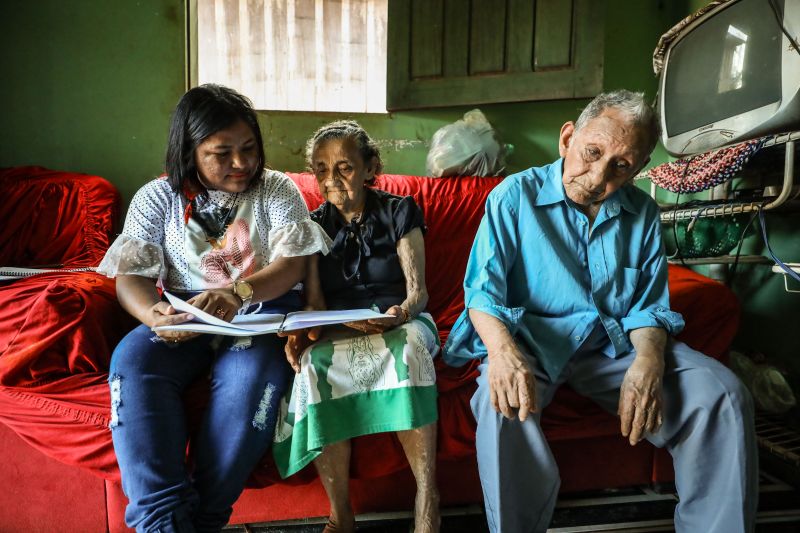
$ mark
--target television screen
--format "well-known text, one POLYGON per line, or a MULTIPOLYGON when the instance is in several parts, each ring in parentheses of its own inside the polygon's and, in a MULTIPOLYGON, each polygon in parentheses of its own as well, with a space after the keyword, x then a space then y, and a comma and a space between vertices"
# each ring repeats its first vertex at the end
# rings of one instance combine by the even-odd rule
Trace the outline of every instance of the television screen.
MULTIPOLYGON (((707 19, 675 43, 669 54, 668 67, 665 71, 664 102, 666 134, 671 137, 781 100, 781 50, 783 34, 766 0, 740 0, 707 19)), ((777 0, 777 7, 783 12, 784 0, 777 0)))

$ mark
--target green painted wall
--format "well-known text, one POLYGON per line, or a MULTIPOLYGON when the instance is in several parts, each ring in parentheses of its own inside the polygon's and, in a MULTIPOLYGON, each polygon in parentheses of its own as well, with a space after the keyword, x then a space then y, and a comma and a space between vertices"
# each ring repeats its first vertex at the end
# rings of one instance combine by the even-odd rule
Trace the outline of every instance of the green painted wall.
MULTIPOLYGON (((161 172, 169 116, 184 88, 184 6, 181 0, 147 0, 116 2, 97 0, 36 0, 6 0, 0 24, 3 81, 0 85, 0 166, 35 164, 105 176, 119 188, 126 203, 142 184, 161 172)), ((605 24, 605 87, 642 90, 654 98, 656 81, 650 66, 651 53, 661 33, 692 10, 706 3, 700 0, 607 0, 605 24)), ((785 331, 800 319, 798 295, 785 295, 781 278, 764 267, 743 267, 735 288, 743 300, 744 322, 737 343, 743 349, 760 348, 800 376, 800 342, 785 331)), ((556 156, 556 134, 564 121, 574 119, 586 100, 573 100, 480 106, 503 140, 517 148, 508 159, 509 172, 552 161, 556 156)), ((469 106, 381 115, 354 115, 383 146, 387 172, 423 175, 429 139, 439 127, 459 119, 469 106)), ((348 115, 266 112, 260 114, 270 164, 273 168, 296 171, 304 169, 303 149, 306 137, 322 123, 348 115)), ((798 215, 774 215, 770 225, 775 251, 786 260, 800 261, 800 249, 794 232, 798 225, 798 215)), ((759 239, 750 238, 747 245, 755 254, 762 249, 759 239)), ((654 164, 668 160, 661 148, 654 154, 654 164)))
POLYGON ((96 0, 35 0, 5 0, 0 21, 0 49, 3 81, 0 85, 0 167, 32 164, 100 175, 114 182, 127 202, 143 182, 161 173, 169 115, 184 89, 184 38, 183 3, 177 0, 150 0, 115 2, 96 0))
MULTIPOLYGON (((6 83, 0 84, 0 101, 5 102, 0 125, 0 166, 35 164, 102 175, 118 186, 126 203, 138 187, 162 170, 164 145, 171 110, 184 90, 184 4, 178 0, 145 0, 124 2, 40 0, 36 2, 12 0, 4 4, 4 16, 0 23, 0 42, 6 83)), ((650 55, 659 35, 686 11, 685 2, 609 0, 605 25, 607 35, 605 68, 606 88, 628 87, 654 95, 655 79, 650 68, 650 55)), ((555 134, 565 120, 575 119, 585 100, 490 105, 481 107, 504 141, 517 147, 508 160, 509 172, 552 160, 556 155, 555 134)), ((424 174, 429 139, 438 128, 460 118, 471 106, 379 115, 355 115, 382 145, 388 172, 424 174)), ((308 135, 322 123, 347 115, 302 113, 263 112, 261 116, 270 166, 283 170, 303 170, 303 146, 308 135)), ((661 162, 665 153, 658 152, 655 159, 661 162)))

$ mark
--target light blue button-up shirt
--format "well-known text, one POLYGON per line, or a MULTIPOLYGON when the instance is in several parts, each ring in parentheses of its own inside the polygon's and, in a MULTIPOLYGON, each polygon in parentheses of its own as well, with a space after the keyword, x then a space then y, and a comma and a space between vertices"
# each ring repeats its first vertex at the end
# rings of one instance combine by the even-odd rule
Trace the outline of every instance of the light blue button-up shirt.
POLYGON ((447 363, 458 366, 470 359, 485 357, 487 351, 470 321, 466 309, 475 309, 493 316, 503 322, 522 349, 534 355, 551 378, 556 379, 569 359, 600 322, 610 341, 602 351, 611 358, 621 355, 633 349, 627 334, 635 328, 661 327, 671 334, 679 333, 684 324, 681 315, 669 310, 668 275, 657 205, 648 195, 634 186, 623 186, 604 201, 591 228, 588 219, 565 194, 562 179, 563 159, 552 164, 533 168, 508 177, 491 192, 486 203, 486 211, 476 235, 465 275, 465 310, 454 325, 445 347, 444 358, 447 363))

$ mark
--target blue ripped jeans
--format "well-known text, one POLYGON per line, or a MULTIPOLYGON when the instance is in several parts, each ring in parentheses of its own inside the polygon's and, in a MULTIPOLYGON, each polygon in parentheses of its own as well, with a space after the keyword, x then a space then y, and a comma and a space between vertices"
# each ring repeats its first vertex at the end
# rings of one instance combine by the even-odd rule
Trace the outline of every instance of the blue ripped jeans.
MULTIPOLYGON (((140 325, 128 334, 115 349, 111 360, 109 381, 112 399, 112 438, 122 476, 122 487, 130 502, 126 510, 126 523, 140 532, 218 532, 225 525, 251 471, 268 449, 272 440, 279 403, 289 383, 292 371, 285 358, 283 348, 285 341, 274 335, 260 335, 245 339, 204 335, 173 346, 162 341, 145 325, 140 325), (192 443, 193 469, 186 464, 188 429, 182 394, 193 381, 210 374, 210 398, 200 428, 192 443)), ((261 313, 287 312, 300 308, 300 298, 293 290, 285 296, 262 305, 261 313)))

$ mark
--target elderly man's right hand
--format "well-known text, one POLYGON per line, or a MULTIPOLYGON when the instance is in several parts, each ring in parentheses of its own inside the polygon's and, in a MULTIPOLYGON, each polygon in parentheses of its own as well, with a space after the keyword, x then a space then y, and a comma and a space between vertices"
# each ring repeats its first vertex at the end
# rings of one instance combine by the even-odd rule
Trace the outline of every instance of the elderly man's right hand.
POLYGON ((525 421, 530 413, 537 412, 536 387, 535 377, 524 357, 515 344, 511 343, 498 350, 489 352, 488 363, 488 379, 491 402, 495 410, 510 419, 514 419, 518 412, 520 421, 525 421))

